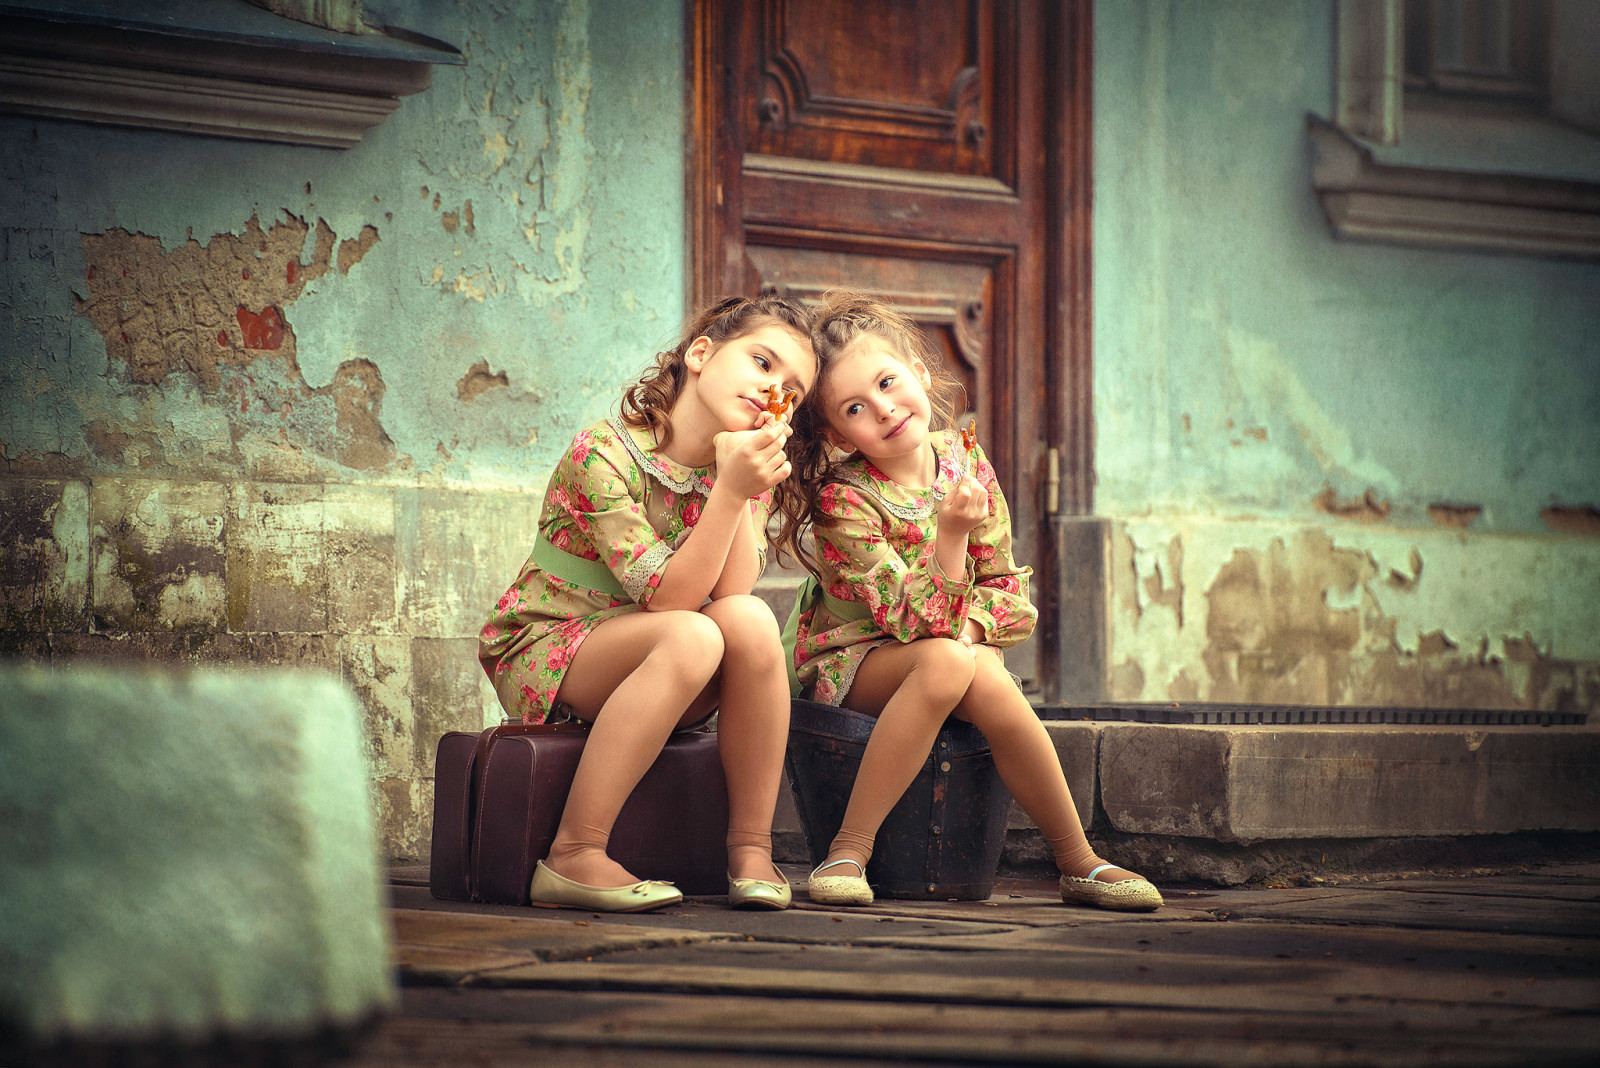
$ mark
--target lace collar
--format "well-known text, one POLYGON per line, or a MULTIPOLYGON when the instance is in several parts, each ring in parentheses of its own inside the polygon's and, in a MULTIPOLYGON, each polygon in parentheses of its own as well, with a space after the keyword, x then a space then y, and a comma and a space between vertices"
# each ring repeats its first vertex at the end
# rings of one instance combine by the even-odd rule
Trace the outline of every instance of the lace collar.
POLYGON ((714 483, 713 469, 709 467, 691 468, 677 463, 662 453, 654 451, 654 441, 648 432, 634 428, 616 417, 612 417, 608 423, 641 469, 669 489, 679 493, 697 493, 709 495, 714 483))
POLYGON ((936 474, 932 485, 926 489, 908 488, 888 478, 871 462, 863 458, 850 461, 836 470, 834 478, 860 490, 878 502, 885 510, 902 519, 921 520, 932 517, 949 489, 965 472, 965 451, 957 447, 951 431, 939 431, 929 435, 936 457, 936 474))

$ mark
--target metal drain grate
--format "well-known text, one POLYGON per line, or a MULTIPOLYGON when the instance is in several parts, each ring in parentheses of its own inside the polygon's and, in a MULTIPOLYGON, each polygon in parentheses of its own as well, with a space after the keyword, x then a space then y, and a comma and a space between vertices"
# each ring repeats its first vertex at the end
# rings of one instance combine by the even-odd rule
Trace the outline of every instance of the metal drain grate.
POLYGON ((1214 725, 1327 725, 1354 724, 1473 726, 1527 726, 1584 725, 1587 720, 1587 713, 1528 711, 1493 709, 1432 709, 1377 707, 1321 707, 1188 703, 1107 703, 1090 705, 1049 705, 1038 708, 1043 720, 1081 720, 1214 725))

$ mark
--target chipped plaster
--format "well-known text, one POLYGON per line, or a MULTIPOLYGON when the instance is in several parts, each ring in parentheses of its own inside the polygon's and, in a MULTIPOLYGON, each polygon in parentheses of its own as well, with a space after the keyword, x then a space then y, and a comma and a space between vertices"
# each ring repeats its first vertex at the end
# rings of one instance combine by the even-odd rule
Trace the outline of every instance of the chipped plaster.
POLYGON ((0 116, 0 469, 0 500, 17 515, 0 540, 0 602, 8 650, 29 656, 294 664, 334 670, 362 695, 387 848, 400 857, 423 849, 433 739, 441 729, 483 726, 499 709, 474 659, 476 628, 526 554, 546 475, 574 431, 602 416, 683 316, 683 12, 676 0, 368 1, 381 20, 461 45, 467 64, 435 69, 433 82, 347 151, 296 148, 0 116))
POLYGON ((1154 516, 1118 523, 1113 530, 1109 665, 1114 698, 1124 700, 1196 700, 1349 705, 1355 704, 1587 710, 1600 702, 1600 546, 1589 538, 1508 535, 1475 537, 1443 529, 1383 529, 1353 521, 1325 527, 1250 519, 1154 516), (1141 666, 1137 676, 1121 668, 1129 662, 1141 666))

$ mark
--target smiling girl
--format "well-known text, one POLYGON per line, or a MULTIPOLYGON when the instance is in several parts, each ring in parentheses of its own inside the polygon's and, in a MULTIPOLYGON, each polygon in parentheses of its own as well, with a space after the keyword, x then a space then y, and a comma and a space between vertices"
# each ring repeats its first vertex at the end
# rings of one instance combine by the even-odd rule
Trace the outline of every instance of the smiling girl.
POLYGON ((672 884, 640 879, 606 855, 609 835, 621 807, 674 730, 695 726, 718 710, 718 738, 729 794, 728 865, 730 905, 757 908, 787 908, 791 890, 771 862, 771 830, 788 727, 788 686, 777 624, 767 604, 750 592, 766 561, 765 521, 774 509, 793 516, 803 507, 784 450, 792 428, 766 408, 769 391, 808 393, 816 373, 807 313, 780 298, 727 298, 691 319, 681 338, 623 397, 620 416, 580 431, 551 476, 532 554, 480 633, 480 658, 506 711, 528 724, 570 717, 592 725, 550 853, 534 870, 531 903, 608 911, 643 911, 683 899, 672 884))
POLYGON ((1087 842, 1050 736, 1004 664, 1000 651, 1029 637, 1037 615, 1026 594, 1030 569, 1012 560, 1009 514, 993 469, 975 442, 969 450, 948 426, 956 386, 941 373, 920 329, 878 300, 847 293, 831 295, 818 315, 812 341, 823 369, 790 451, 814 502, 782 535, 782 544, 797 551, 808 527, 820 557, 802 554, 816 575, 797 603, 792 656, 799 690, 816 701, 876 716, 838 835, 808 883, 811 900, 834 905, 869 904, 874 898, 865 875, 878 827, 915 777, 948 715, 972 723, 984 733, 1001 779, 1053 847, 1063 900, 1117 909, 1150 910, 1163 903, 1159 892, 1143 878, 1101 861, 1087 842), (828 447, 845 457, 830 460, 828 447))

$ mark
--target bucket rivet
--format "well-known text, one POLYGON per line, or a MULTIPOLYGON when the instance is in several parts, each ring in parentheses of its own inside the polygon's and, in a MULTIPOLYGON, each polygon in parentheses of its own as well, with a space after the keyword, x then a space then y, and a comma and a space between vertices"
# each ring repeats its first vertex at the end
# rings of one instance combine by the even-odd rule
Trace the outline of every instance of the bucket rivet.
POLYGON ((927 884, 926 890, 931 893, 936 890, 935 884, 927 884))

